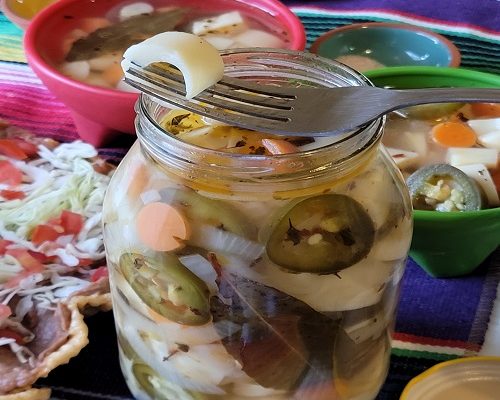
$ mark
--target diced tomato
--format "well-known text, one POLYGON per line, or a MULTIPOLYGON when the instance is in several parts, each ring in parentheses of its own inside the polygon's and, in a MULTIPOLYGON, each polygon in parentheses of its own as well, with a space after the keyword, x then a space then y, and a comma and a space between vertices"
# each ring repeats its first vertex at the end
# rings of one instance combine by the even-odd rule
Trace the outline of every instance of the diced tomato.
POLYGON ((10 190, 5 189, 0 191, 0 196, 9 201, 11 200, 22 199, 26 197, 26 195, 24 192, 20 191, 10 190))
POLYGON ((10 161, 6 160, 0 160, 0 183, 4 183, 12 186, 16 186, 22 182, 22 172, 13 165, 10 161))
POLYGON ((63 229, 58 229, 52 225, 44 224, 38 224, 33 230, 31 236, 31 240, 35 245, 39 245, 46 241, 54 241, 63 233, 63 229))
POLYGON ((0 139, 0 154, 20 160, 28 158, 28 154, 24 151, 21 145, 19 145, 18 141, 14 139, 7 139, 3 138, 5 139, 0 139))
POLYGON ((38 154, 38 149, 36 145, 25 140, 20 138, 15 138, 13 139, 12 139, 17 145, 27 156, 28 157, 32 157, 38 154))
POLYGON ((102 278, 108 277, 108 270, 106 266, 102 266, 92 270, 90 277, 90 278, 92 282, 96 282, 102 278))
POLYGON ((10 338, 15 339, 16 343, 20 344, 24 344, 25 342, 23 336, 19 333, 7 328, 0 328, 0 338, 10 338))
POLYGON ((86 266, 90 266, 94 261, 94 260, 86 258, 82 258, 80 259, 79 260, 79 266, 86 267, 86 266))
POLYGON ((33 273, 42 272, 44 269, 44 265, 38 260, 30 254, 28 250, 24 249, 7 249, 6 254, 10 255, 17 259, 24 269, 28 272, 33 273))
POLYGON ((0 255, 4 255, 6 251, 8 246, 12 244, 13 242, 8 240, 2 239, 0 239, 0 255))
POLYGON ((55 261, 59 258, 56 256, 48 256, 40 252, 32 251, 33 250, 28 250, 28 253, 37 260, 43 264, 51 263, 52 262, 57 262, 55 261))
POLYGON ((60 217, 61 225, 64 229, 64 233, 69 234, 78 234, 83 227, 83 217, 79 214, 67 210, 63 210, 60 217))
POLYGON ((2 303, 0 303, 0 320, 3 319, 8 318, 12 313, 12 311, 10 307, 9 306, 2 303))

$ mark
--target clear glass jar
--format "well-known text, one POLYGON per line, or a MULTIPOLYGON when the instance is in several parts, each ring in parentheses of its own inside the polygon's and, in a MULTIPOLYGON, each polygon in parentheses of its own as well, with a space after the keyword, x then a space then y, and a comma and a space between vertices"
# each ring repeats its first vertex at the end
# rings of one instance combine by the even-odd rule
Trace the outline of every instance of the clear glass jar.
MULTIPOLYGON (((163 129, 160 123, 170 111, 143 94, 137 104, 136 126, 138 139, 119 166, 108 189, 104 207, 104 235, 111 276, 111 287, 122 369, 131 390, 138 399, 218 400, 235 399, 374 399, 388 373, 390 342, 398 292, 412 233, 411 204, 400 172, 380 144, 384 120, 378 120, 358 130, 338 137, 318 140, 316 147, 296 153, 276 155, 231 153, 201 148, 185 142, 163 129)), ((340 64, 308 54, 284 51, 248 52, 237 50, 225 53, 226 74, 276 84, 326 86, 370 85, 364 77, 340 64)))

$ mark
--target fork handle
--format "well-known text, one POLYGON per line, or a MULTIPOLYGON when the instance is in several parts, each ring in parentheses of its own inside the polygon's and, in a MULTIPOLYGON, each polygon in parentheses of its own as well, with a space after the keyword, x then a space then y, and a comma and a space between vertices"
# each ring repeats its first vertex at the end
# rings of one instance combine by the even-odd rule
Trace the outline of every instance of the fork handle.
POLYGON ((454 102, 487 102, 500 103, 500 89, 480 88, 429 88, 425 89, 397 90, 391 90, 394 95, 393 101, 396 109, 422 104, 454 102))

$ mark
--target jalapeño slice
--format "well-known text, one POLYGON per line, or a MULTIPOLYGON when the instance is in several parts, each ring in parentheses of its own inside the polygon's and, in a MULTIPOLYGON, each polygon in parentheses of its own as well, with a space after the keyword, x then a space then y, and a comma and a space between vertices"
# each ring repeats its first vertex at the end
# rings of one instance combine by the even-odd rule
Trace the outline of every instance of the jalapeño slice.
POLYGON ((305 272, 323 274, 335 273, 356 263, 366 256, 372 247, 375 231, 373 222, 360 203, 348 196, 339 194, 328 194, 309 198, 298 203, 278 222, 271 234, 266 247, 267 253, 270 259, 281 267, 297 273, 305 272))
POLYGON ((447 164, 433 164, 421 168, 408 177, 406 182, 410 192, 414 209, 420 210, 443 211, 472 211, 481 209, 482 203, 481 193, 475 182, 459 169, 447 164))
POLYGON ((140 298, 152 309, 159 314, 172 321, 181 324, 194 326, 206 324, 210 319, 209 300, 209 290, 205 282, 180 263, 176 256, 164 253, 160 258, 152 258, 132 253, 125 253, 120 256, 120 267, 123 275, 140 298))
POLYGON ((144 363, 139 362, 132 365, 132 372, 140 387, 148 394, 151 399, 160 400, 201 400, 201 397, 196 394, 193 394, 182 388, 176 384, 168 381, 162 378, 150 367, 144 363))

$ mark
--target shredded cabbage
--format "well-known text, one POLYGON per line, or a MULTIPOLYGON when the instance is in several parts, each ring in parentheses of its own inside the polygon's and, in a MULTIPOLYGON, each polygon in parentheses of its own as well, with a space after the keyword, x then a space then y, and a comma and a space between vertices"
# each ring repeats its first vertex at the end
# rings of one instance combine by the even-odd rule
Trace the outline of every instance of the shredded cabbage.
MULTIPOLYGON (((61 144, 52 150, 39 144, 38 158, 27 161, 8 159, 23 174, 23 182, 15 188, 25 194, 24 199, 5 200, 0 197, 0 238, 9 241, 6 254, 0 255, 0 303, 8 305, 15 297, 12 313, 7 322, 20 325, 25 316, 34 308, 55 310, 58 302, 91 285, 89 271, 79 267, 82 259, 98 261, 105 257, 101 225, 102 207, 105 191, 111 177, 94 171, 91 158, 97 156, 97 150, 89 144, 78 141, 74 142, 61 144), (61 236, 54 240, 36 245, 29 239, 33 228, 61 215, 63 209, 82 215, 84 226, 77 235, 72 234, 61 236), (27 250, 39 264, 43 265, 43 270, 23 276, 19 274, 30 272, 26 265, 7 252, 14 249, 27 250), (5 285, 11 278, 19 278, 16 285, 5 285), (40 261, 35 258, 37 254, 48 258, 40 261)), ((21 363, 33 363, 34 357, 27 347, 17 345, 13 339, 0 337, 0 346, 8 345, 21 363)))

